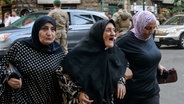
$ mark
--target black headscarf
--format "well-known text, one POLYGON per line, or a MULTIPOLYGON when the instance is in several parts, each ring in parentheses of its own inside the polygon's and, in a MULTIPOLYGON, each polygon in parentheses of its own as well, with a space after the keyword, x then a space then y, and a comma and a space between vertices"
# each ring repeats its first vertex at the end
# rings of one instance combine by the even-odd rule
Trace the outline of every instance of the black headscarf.
POLYGON ((116 45, 112 48, 106 49, 103 38, 103 34, 106 26, 108 23, 112 23, 115 27, 114 21, 112 20, 100 20, 92 26, 89 33, 87 37, 83 40, 72 50, 68 53, 63 63, 63 67, 65 72, 69 74, 73 79, 81 85, 83 91, 85 91, 90 98, 91 99, 93 99, 95 104, 102 104, 102 99, 105 99, 109 104, 112 97, 112 95, 115 90, 117 86, 117 82, 124 74, 126 67, 127 61, 125 58, 124 54, 116 45))
POLYGON ((47 23, 51 23, 56 29, 56 25, 55 20, 48 16, 42 16, 37 19, 36 20, 33 26, 32 31, 31 37, 26 39, 23 39, 22 42, 24 42, 31 47, 37 50, 42 52, 51 54, 54 53, 54 54, 62 51, 63 50, 61 46, 56 42, 55 41, 49 45, 47 46, 48 45, 44 45, 40 42, 39 37, 39 32, 42 26, 43 26, 47 23))

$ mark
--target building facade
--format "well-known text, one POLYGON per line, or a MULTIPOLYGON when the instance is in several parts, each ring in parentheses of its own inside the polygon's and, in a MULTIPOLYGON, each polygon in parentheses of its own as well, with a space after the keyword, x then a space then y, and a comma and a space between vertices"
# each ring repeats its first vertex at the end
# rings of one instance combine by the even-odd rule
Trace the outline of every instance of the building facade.
MULTIPOLYGON (((0 0, 0 18, 2 18, 3 13, 6 11, 11 11, 13 9, 17 10, 19 15, 22 16, 30 12, 35 11, 50 9, 52 8, 52 4, 53 0, 0 0)), ((133 0, 61 0, 62 4, 62 8, 70 8, 87 9, 99 11, 110 12, 115 12, 117 8, 117 4, 122 1, 123 2, 125 3, 125 8, 127 8, 127 10, 130 10, 131 1, 135 1, 133 0)))
MULTIPOLYGON (((117 4, 120 2, 124 2, 125 6, 125 10, 126 9, 130 12, 134 13, 136 9, 135 10, 135 5, 139 5, 145 9, 146 6, 151 6, 159 8, 163 5, 163 1, 166 1, 164 0, 61 0, 62 4, 62 8, 73 8, 84 9, 88 9, 92 10, 108 12, 113 13, 117 11, 117 4)), ((4 12, 14 10, 18 11, 18 14, 21 16, 26 15, 26 14, 34 11, 47 10, 52 8, 53 6, 52 4, 53 0, 0 0, 0 18, 3 19, 3 16, 4 12)), ((173 6, 172 3, 171 6, 173 6)), ((170 1, 172 0, 168 0, 170 1)))

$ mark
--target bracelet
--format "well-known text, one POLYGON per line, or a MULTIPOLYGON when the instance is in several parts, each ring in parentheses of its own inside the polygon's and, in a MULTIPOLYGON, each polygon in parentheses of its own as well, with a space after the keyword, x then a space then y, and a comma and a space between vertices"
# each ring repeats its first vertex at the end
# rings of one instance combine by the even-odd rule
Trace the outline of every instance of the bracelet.
POLYGON ((124 84, 125 86, 126 82, 126 79, 123 77, 121 77, 118 82, 120 84, 124 84))

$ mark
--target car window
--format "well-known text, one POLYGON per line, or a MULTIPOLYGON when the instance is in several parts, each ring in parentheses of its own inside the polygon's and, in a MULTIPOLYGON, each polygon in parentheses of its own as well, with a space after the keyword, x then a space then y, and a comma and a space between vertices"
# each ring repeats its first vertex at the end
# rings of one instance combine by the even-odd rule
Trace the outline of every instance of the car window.
POLYGON ((167 21, 162 24, 164 25, 171 25, 175 23, 176 22, 176 18, 174 17, 167 20, 167 21))
POLYGON ((94 18, 96 22, 103 19, 104 18, 98 17, 100 16, 93 15, 93 19, 94 18))
POLYGON ((12 26, 19 27, 17 28, 25 27, 25 26, 30 24, 31 23, 37 19, 35 18, 38 18, 40 16, 47 15, 44 13, 38 13, 40 14, 35 14, 27 15, 21 18, 13 23, 12 26))
POLYGON ((178 16, 177 21, 177 25, 184 25, 184 16, 178 16))
POLYGON ((164 23, 162 24, 165 25, 184 25, 184 16, 176 16, 172 18, 171 18, 164 23))
POLYGON ((84 13, 86 14, 83 13, 77 13, 71 12, 70 17, 71 15, 71 25, 80 25, 93 24, 94 23, 91 15, 89 14, 84 13))

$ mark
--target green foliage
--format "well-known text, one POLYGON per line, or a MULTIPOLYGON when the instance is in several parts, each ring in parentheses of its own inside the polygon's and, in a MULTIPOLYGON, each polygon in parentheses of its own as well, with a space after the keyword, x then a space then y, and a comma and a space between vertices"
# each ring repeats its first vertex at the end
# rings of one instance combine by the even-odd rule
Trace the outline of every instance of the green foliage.
POLYGON ((172 9, 172 13, 175 14, 183 14, 184 12, 184 0, 175 0, 175 3, 174 4, 176 7, 172 9))
POLYGON ((174 5, 180 7, 184 7, 184 0, 176 0, 174 3, 174 5))
POLYGON ((6 4, 10 4, 11 2, 11 0, 3 0, 6 4))

